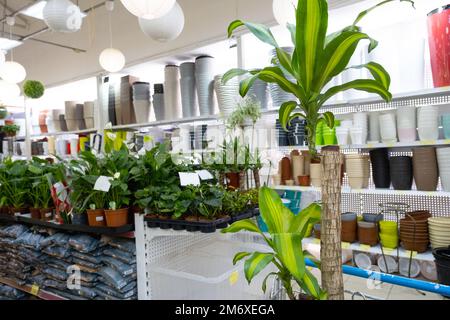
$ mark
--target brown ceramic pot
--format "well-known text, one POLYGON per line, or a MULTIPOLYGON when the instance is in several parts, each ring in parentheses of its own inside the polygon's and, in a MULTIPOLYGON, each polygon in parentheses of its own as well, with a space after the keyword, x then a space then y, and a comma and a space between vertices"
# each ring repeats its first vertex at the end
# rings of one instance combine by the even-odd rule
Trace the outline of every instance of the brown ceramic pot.
POLYGON ((298 176, 298 182, 300 186, 309 187, 311 185, 311 181, 310 176, 298 176))
POLYGON ((376 226, 372 228, 366 228, 358 227, 358 239, 361 244, 365 244, 368 245, 373 246, 378 244, 378 229, 376 226))
POLYGON ((89 226, 99 227, 106 226, 105 215, 104 211, 103 209, 99 209, 93 210, 89 209, 88 211, 87 209, 88 218, 88 222, 89 226))
POLYGON ((436 191, 438 183, 439 178, 437 158, 436 153, 436 147, 421 147, 419 148, 413 148, 413 170, 414 178, 416 185, 417 189, 421 191, 436 191))
POLYGON ((291 162, 289 158, 288 157, 284 157, 281 161, 281 181, 282 185, 285 185, 287 180, 292 180, 292 175, 291 162))
POLYGON ((41 219, 41 215, 40 210, 39 208, 30 208, 31 218, 34 219, 40 220, 41 219))
POLYGON ((240 180, 239 173, 233 172, 226 174, 228 188, 234 189, 238 189, 240 184, 240 180))

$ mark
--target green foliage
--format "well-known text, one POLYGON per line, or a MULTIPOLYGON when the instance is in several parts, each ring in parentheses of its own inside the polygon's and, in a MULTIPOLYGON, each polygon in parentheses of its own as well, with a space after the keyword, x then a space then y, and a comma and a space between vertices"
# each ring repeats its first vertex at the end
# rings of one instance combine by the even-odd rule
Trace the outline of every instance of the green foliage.
POLYGON ((262 289, 266 290, 267 278, 274 275, 278 276, 286 290, 288 295, 292 299, 296 299, 292 286, 293 281, 310 296, 316 299, 326 299, 326 293, 322 291, 317 280, 306 268, 304 259, 307 254, 302 248, 302 240, 310 223, 315 223, 320 220, 321 209, 319 205, 313 204, 296 216, 288 209, 283 204, 280 198, 276 192, 266 187, 262 187, 259 192, 259 203, 261 216, 267 225, 270 233, 267 237, 252 220, 244 220, 236 222, 221 232, 226 233, 234 233, 242 231, 246 231, 260 234, 265 240, 271 250, 267 252, 241 252, 235 255, 233 262, 235 264, 239 261, 245 259, 244 269, 246 278, 249 283, 265 268, 272 263, 278 270, 277 272, 268 274, 263 282, 262 289))
POLYGON ((8 135, 15 135, 19 130, 20 132, 20 126, 15 124, 8 124, 1 127, 1 131, 8 135))
MULTIPOLYGON (((230 38, 237 28, 244 26, 261 41, 275 48, 278 57, 273 61, 273 65, 265 68, 252 70, 232 69, 224 75, 222 81, 226 82, 234 77, 248 75, 240 84, 240 95, 245 96, 257 78, 263 81, 279 85, 282 90, 295 95, 297 101, 286 101, 280 108, 279 115, 280 121, 285 130, 291 119, 298 117, 305 118, 307 122, 306 128, 308 132, 308 145, 311 153, 314 157, 317 153, 315 144, 317 123, 323 119, 330 127, 334 127, 334 117, 333 113, 321 114, 320 110, 329 99, 340 92, 352 89, 378 94, 384 101, 389 101, 393 98, 389 91, 390 85, 390 77, 388 73, 380 64, 373 62, 360 66, 349 66, 353 68, 367 68, 372 75, 372 79, 357 79, 341 85, 326 89, 327 84, 346 70, 351 59, 360 41, 369 41, 369 53, 377 47, 378 42, 363 32, 357 25, 368 13, 380 6, 396 0, 386 0, 359 14, 354 23, 333 34, 327 35, 328 23, 328 4, 326 0, 299 0, 296 10, 296 25, 286 25, 292 36, 292 41, 295 49, 292 55, 285 51, 279 45, 268 27, 262 25, 239 20, 234 21, 229 25, 228 34, 230 38), (293 77, 295 82, 289 81, 293 77)), ((399 0, 408 2, 414 5, 414 1, 406 0, 399 0)))
POLYGON ((33 99, 38 99, 44 95, 45 89, 44 85, 41 82, 32 80, 28 80, 24 83, 23 88, 23 90, 26 97, 33 99))
POLYGON ((239 102, 237 107, 233 113, 228 117, 227 124, 230 128, 244 127, 246 120, 250 120, 253 125, 261 118, 261 107, 260 102, 255 99, 255 98, 250 96, 246 96, 241 102, 239 102))

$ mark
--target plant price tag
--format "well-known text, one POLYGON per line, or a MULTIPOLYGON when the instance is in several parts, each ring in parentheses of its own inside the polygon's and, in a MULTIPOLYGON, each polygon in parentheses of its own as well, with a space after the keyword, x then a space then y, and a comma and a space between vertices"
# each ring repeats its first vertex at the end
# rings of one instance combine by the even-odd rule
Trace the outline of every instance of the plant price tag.
POLYGON ((237 271, 235 271, 230 275, 229 280, 230 286, 232 286, 236 284, 239 279, 239 272, 237 271))
POLYGON ((200 178, 198 174, 196 173, 183 172, 179 172, 180 181, 180 185, 183 186, 193 185, 194 186, 200 186, 200 178))
POLYGON ((200 170, 196 171, 196 172, 202 181, 203 180, 210 180, 214 179, 214 176, 207 170, 200 170))
POLYGON ((360 244, 359 248, 363 251, 370 251, 371 247, 372 246, 368 245, 360 244))
POLYGON ((342 242, 341 246, 342 246, 343 249, 349 249, 350 247, 350 243, 348 242, 342 242))
POLYGON ((111 186, 111 182, 109 181, 113 178, 105 176, 100 176, 97 180, 94 186, 94 190, 106 192, 108 192, 111 186))
POLYGON ((32 285, 30 293, 35 296, 37 296, 39 292, 40 289, 38 285, 32 285))

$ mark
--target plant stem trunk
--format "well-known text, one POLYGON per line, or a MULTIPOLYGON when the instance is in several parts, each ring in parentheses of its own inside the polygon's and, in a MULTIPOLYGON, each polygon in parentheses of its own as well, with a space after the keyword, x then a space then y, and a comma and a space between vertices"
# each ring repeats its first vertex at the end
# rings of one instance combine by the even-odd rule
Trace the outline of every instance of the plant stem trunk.
POLYGON ((255 188, 259 189, 261 185, 259 171, 259 169, 255 168, 253 169, 253 173, 255 184, 255 188))
POLYGON ((344 300, 344 292, 342 268, 341 228, 341 185, 340 181, 341 171, 341 157, 339 151, 322 150, 322 204, 323 202, 322 211, 321 244, 321 262, 322 284, 323 289, 328 293, 328 299, 333 300, 344 300))
POLYGON ((242 172, 239 172, 239 189, 241 190, 245 190, 246 178, 246 173, 244 171, 240 171, 242 172))

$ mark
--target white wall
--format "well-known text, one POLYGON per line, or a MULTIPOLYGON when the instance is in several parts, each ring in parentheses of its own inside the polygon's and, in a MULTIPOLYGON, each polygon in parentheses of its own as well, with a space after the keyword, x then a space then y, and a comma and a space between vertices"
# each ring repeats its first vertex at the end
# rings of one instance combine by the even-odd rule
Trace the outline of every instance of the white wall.
MULTIPOLYGON (((217 38, 225 39, 228 23, 237 18, 264 23, 273 21, 272 6, 272 0, 178 0, 184 11, 186 19, 185 29, 180 37, 171 43, 158 43, 145 36, 141 31, 136 17, 127 12, 119 1, 116 1, 116 9, 113 13, 113 24, 114 46, 123 51, 127 59, 128 65, 148 60, 153 57, 159 57, 186 47, 194 47, 203 42, 217 38)), ((79 79, 94 75, 102 71, 98 61, 98 56, 102 50, 108 46, 108 29, 106 9, 104 7, 97 10, 86 19, 80 32, 73 34, 61 34, 49 32, 39 36, 40 39, 64 44, 88 50, 88 53, 76 53, 70 50, 42 44, 32 41, 28 41, 22 46, 15 50, 15 60, 21 63, 26 67, 29 79, 39 80, 49 86, 75 79, 79 79)))

